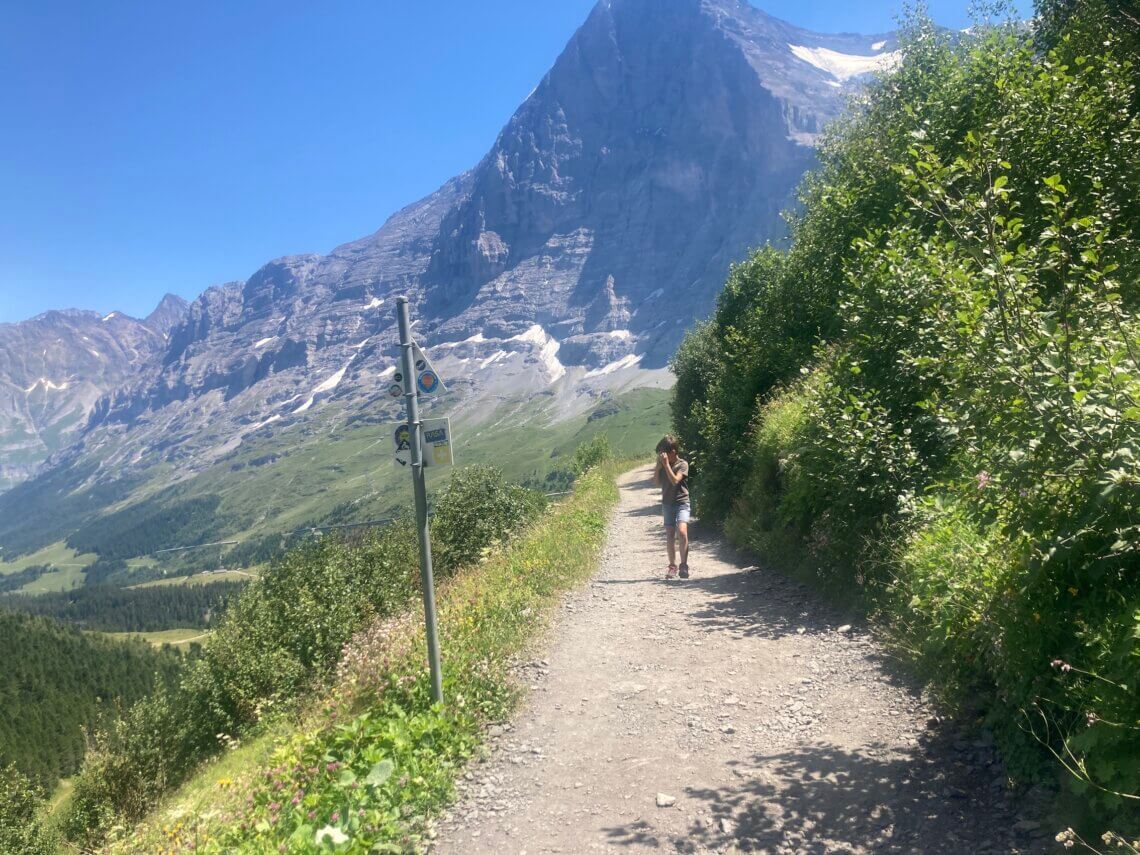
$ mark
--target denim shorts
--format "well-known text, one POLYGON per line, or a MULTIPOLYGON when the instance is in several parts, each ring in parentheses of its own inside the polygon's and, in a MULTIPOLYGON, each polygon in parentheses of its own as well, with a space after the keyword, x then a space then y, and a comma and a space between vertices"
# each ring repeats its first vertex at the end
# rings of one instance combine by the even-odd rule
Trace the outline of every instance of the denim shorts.
POLYGON ((690 519, 690 505, 687 501, 680 503, 663 503, 662 507, 665 527, 670 528, 674 527, 679 523, 689 523, 690 519))

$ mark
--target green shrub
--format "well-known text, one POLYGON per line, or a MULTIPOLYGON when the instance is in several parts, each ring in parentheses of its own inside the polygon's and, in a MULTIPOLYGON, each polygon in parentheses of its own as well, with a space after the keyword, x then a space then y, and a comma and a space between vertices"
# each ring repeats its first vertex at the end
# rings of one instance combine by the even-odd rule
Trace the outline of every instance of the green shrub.
POLYGON ((435 544, 433 551, 443 576, 453 573, 460 567, 476 561, 494 546, 507 540, 512 533, 520 530, 536 517, 546 505, 543 494, 506 482, 500 470, 489 466, 474 466, 458 470, 439 495, 431 523, 431 530, 435 544))
POLYGON ((0 852, 28 855, 47 855, 56 851, 55 842, 41 828, 37 820, 45 807, 43 793, 11 763, 0 769, 0 852))
POLYGON ((1047 2, 1033 32, 1018 25, 979 26, 968 39, 953 37, 920 18, 904 28, 901 65, 871 86, 865 103, 838 125, 820 152, 821 168, 805 182, 789 252, 762 251, 732 271, 712 322, 691 333, 675 359, 674 422, 686 445, 707 456, 696 486, 704 518, 724 518, 729 536, 791 569, 859 595, 883 614, 947 700, 985 711, 1008 755, 1023 772, 1041 768, 1042 758, 1060 759, 1100 819, 1126 823, 1140 787, 1140 608, 1140 183, 1140 102, 1135 51, 1140 27, 1116 2, 1047 2))
POLYGON ((580 477, 588 471, 609 461, 613 458, 613 450, 607 435, 599 433, 587 441, 580 444, 576 449, 569 463, 569 469, 576 478, 580 477))
POLYGON ((246 732, 268 713, 287 704, 330 669, 347 640, 369 620, 401 611, 417 590, 415 538, 410 524, 394 523, 356 538, 328 537, 307 542, 278 559, 264 575, 246 586, 230 605, 204 647, 202 657, 191 664, 177 689, 157 693, 133 706, 115 726, 97 734, 75 785, 66 831, 71 839, 97 838, 115 819, 137 820, 166 790, 184 780, 203 759, 219 751, 223 739, 246 732))
POLYGON ((211 684, 222 689, 226 714, 233 718, 235 726, 255 722, 260 707, 293 697, 334 663, 345 642, 367 621, 402 610, 418 589, 417 550, 413 529, 406 521, 399 521, 350 539, 333 536, 312 540, 285 554, 270 570, 252 584, 230 606, 218 628, 207 644, 202 668, 211 684))
POLYGON ((816 569, 813 557, 803 547, 810 521, 787 511, 797 503, 785 498, 790 491, 798 491, 797 462, 804 440, 804 433, 808 423, 806 391, 798 385, 779 393, 759 409, 758 423, 748 461, 748 474, 735 497, 724 527, 730 539, 759 553, 783 568, 798 574, 816 569))

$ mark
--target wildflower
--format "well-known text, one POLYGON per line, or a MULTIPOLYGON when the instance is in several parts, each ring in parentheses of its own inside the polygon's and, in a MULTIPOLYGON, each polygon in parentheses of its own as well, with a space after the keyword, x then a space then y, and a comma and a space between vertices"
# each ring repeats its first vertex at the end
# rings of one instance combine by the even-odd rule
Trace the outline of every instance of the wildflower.
POLYGON ((1050 663, 1053 668, 1059 669, 1063 673, 1067 673, 1072 670, 1072 666, 1060 659, 1055 659, 1050 663))
POLYGON ((1086 711, 1086 720, 1088 725, 1091 726, 1095 724, 1099 719, 1098 715, 1092 711, 1086 711))
POLYGON ((977 488, 979 491, 985 489, 990 480, 990 474, 985 470, 981 470, 976 477, 977 484, 977 488))
POLYGON ((1061 843, 1065 849, 1070 849, 1075 847, 1075 833, 1071 827, 1069 827, 1057 834, 1055 838, 1056 842, 1061 843))
POLYGON ((335 811, 330 818, 331 822, 335 823, 339 821, 340 817, 339 811, 335 811))
POLYGON ((311 821, 316 818, 316 810, 309 810, 306 815, 307 819, 311 821))

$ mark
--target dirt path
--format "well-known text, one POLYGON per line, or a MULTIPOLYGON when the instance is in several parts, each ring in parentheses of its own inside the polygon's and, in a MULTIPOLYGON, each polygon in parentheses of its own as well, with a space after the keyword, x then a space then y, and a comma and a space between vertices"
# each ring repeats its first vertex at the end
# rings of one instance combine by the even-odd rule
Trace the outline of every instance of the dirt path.
POLYGON ((646 469, 626 474, 600 571, 586 589, 567 598, 556 626, 522 676, 532 685, 527 703, 514 722, 493 729, 491 758, 474 765, 460 786, 460 800, 439 827, 436 852, 460 855, 663 851, 808 853, 887 852, 958 853, 1049 852, 1049 830, 1011 815, 1000 767, 985 740, 966 739, 933 716, 918 694, 895 676, 866 632, 843 626, 810 592, 774 574, 745 568, 717 538, 697 537, 692 550, 693 579, 666 582, 657 498, 646 469))

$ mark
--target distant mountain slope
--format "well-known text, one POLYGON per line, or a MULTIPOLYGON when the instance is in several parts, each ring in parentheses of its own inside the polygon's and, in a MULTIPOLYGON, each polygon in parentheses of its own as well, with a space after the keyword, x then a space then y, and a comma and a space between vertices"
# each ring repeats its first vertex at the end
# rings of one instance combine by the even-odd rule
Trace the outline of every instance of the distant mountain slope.
MULTIPOLYGON (((518 405, 542 428, 553 420, 582 417, 607 396, 637 386, 668 385, 664 367, 686 327, 709 310, 730 266, 752 247, 785 234, 780 212, 792 203, 794 187, 813 162, 816 135, 843 108, 848 84, 866 71, 891 63, 891 36, 820 35, 794 27, 737 0, 602 0, 476 167, 390 218, 377 233, 324 254, 291 256, 268 263, 245 281, 211 288, 194 302, 161 355, 97 404, 80 442, 54 459, 53 468, 17 495, 0 496, 0 546, 17 536, 22 547, 65 534, 94 513, 87 493, 135 502, 146 496, 172 500, 202 493, 193 480, 228 464, 244 445, 270 445, 276 461, 312 431, 326 431, 331 446, 360 426, 394 420, 399 407, 386 393, 394 354, 393 297, 408 293, 414 304, 418 336, 449 381, 448 410, 462 418, 470 436, 504 407, 518 405), (36 534, 39 515, 27 511, 61 496, 75 512, 53 517, 50 533, 36 534)), ((213 473, 211 491, 226 494, 226 478, 213 473)), ((222 499, 217 515, 241 530, 222 499)))
POLYGON ((0 324, 0 491, 28 477, 43 460, 75 439, 81 432, 96 400, 124 383, 140 367, 165 350, 167 333, 183 318, 189 304, 174 295, 168 295, 144 322, 114 311, 105 317, 94 312, 74 310, 51 311, 19 323, 0 324))

